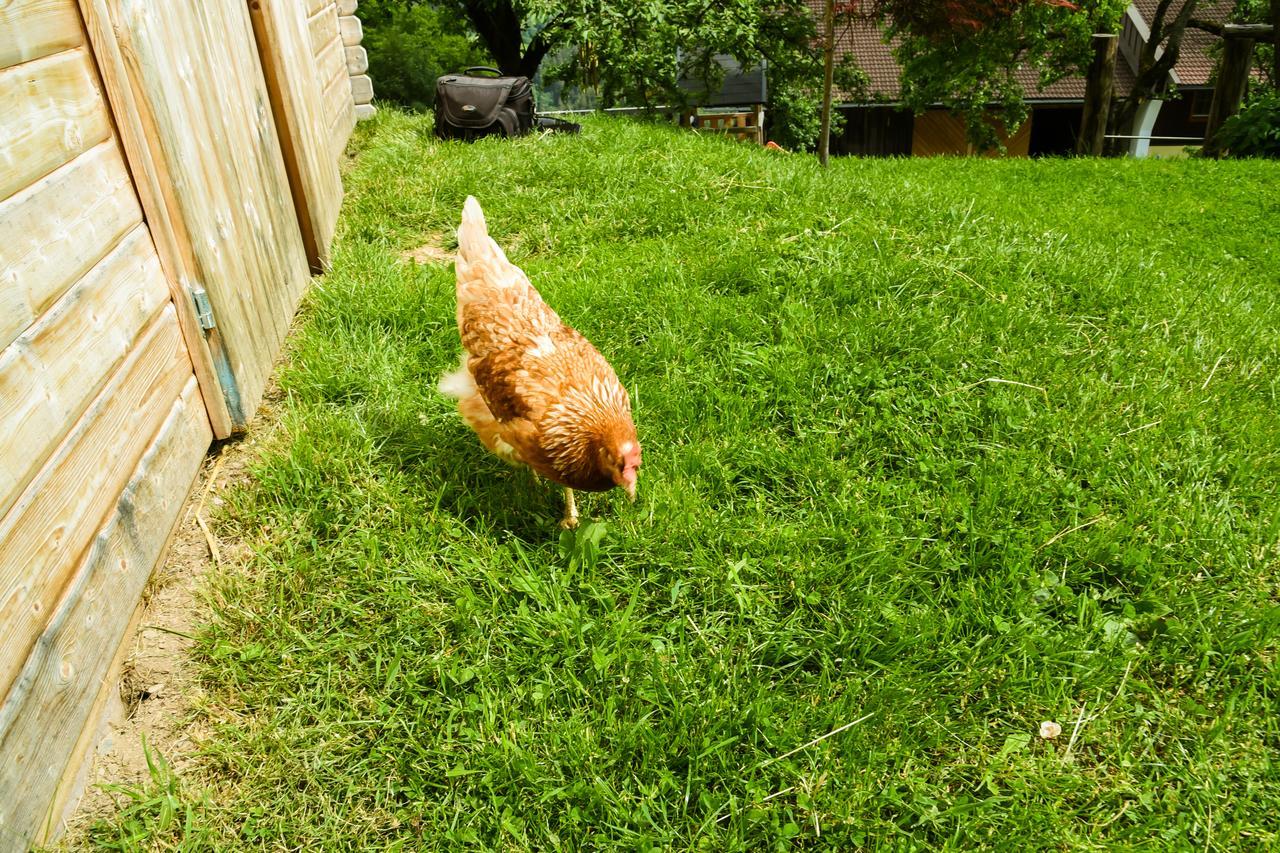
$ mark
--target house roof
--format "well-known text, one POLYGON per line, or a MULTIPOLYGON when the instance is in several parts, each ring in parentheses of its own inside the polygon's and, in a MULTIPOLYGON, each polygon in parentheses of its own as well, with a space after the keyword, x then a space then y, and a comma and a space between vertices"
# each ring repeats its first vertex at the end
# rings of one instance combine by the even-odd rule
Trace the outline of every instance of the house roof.
MULTIPOLYGON (((900 68, 893 54, 894 42, 885 43, 879 23, 869 18, 857 18, 837 28, 836 48, 838 57, 852 55, 870 80, 868 89, 872 99, 895 101, 901 97, 900 68)), ((1183 47, 1175 70, 1182 85, 1205 85, 1210 79, 1214 65, 1207 49, 1215 40, 1211 34, 1189 29, 1184 36, 1183 47)), ((1041 87, 1036 69, 1024 65, 1015 72, 1015 77, 1025 90, 1027 101, 1082 100, 1085 92, 1084 75, 1070 76, 1041 87)), ((1233 0, 1212 0, 1197 10, 1198 16, 1208 20, 1222 21, 1227 19, 1233 0)), ((1127 62, 1120 61, 1116 63, 1115 81, 1116 91, 1123 95, 1131 91, 1136 77, 1127 62)), ((1142 0, 1134 4, 1145 21, 1150 20, 1160 0, 1142 0)), ((823 0, 805 0, 816 17, 822 16, 823 0)), ((838 92, 837 97, 846 102, 864 100, 848 92, 838 92)))
MULTIPOLYGON (((1215 68, 1215 63, 1209 49, 1217 39, 1212 34, 1196 29, 1188 28, 1184 33, 1178 61, 1173 70, 1180 84, 1187 86, 1203 86, 1210 84, 1215 68)), ((1216 23, 1228 22, 1235 4, 1234 0, 1201 0, 1194 12, 1195 17, 1216 23)), ((1134 0, 1133 4, 1147 26, 1152 21, 1160 0, 1134 0)), ((1185 5, 1186 0, 1174 0, 1166 14, 1166 20, 1172 20, 1185 5)))

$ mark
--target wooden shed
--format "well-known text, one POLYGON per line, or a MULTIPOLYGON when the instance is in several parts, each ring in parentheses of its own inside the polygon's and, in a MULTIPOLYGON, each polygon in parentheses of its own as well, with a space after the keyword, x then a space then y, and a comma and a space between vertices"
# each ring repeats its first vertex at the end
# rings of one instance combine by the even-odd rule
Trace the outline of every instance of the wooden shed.
POLYGON ((342 197, 338 159, 356 120, 349 65, 363 57, 349 23, 353 0, 232 0, 198 3, 151 0, 10 0, 0 3, 0 850, 20 850, 49 838, 72 776, 87 752, 95 715, 119 676, 112 668, 145 584, 167 545, 178 514, 212 439, 232 435, 252 418, 311 272, 324 268, 342 197))

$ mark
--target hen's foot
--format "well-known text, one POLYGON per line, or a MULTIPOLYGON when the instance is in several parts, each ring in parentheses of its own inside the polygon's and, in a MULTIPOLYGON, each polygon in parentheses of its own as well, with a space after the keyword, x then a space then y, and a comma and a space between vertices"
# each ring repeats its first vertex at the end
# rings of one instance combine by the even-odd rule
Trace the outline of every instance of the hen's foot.
POLYGON ((573 529, 577 527, 579 523, 575 499, 572 489, 564 488, 565 498, 565 510, 564 515, 560 523, 560 527, 564 529, 573 529))

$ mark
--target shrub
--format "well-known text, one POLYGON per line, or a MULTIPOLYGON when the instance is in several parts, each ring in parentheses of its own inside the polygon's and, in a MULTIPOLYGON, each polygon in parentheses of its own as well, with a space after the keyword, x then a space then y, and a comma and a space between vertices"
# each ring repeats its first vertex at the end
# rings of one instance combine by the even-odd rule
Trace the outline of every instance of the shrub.
POLYGON ((1270 90, 1256 97, 1237 114, 1226 121, 1218 133, 1218 139, 1222 149, 1234 157, 1261 157, 1280 158, 1280 91, 1270 90))
POLYGON ((360 5, 360 14, 365 27, 363 42, 369 56, 369 73, 374 80, 378 97, 417 109, 424 109, 433 105, 436 77, 474 65, 492 65, 492 60, 461 19, 431 5, 406 3, 395 0, 367 0, 360 5))

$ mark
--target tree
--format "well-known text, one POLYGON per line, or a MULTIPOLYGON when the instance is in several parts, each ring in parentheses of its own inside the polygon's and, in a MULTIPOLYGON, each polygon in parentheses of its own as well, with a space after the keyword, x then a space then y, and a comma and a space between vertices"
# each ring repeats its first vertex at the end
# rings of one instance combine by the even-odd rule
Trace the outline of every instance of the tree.
MULTIPOLYGON (((1221 37, 1223 32, 1221 23, 1199 17, 1196 13, 1209 5, 1198 0, 1185 0, 1178 6, 1175 0, 1160 0, 1149 22, 1150 35, 1140 56, 1135 83, 1128 96, 1118 102, 1112 113, 1111 124, 1114 131, 1123 132, 1129 129, 1138 111, 1146 102, 1169 95, 1169 73, 1180 57, 1184 38, 1188 30, 1196 29, 1221 37)), ((1243 23, 1261 22, 1268 16, 1280 16, 1280 0, 1270 0, 1269 9, 1263 5, 1266 0, 1238 0, 1230 17, 1231 21, 1243 23)), ((1280 75, 1273 67, 1270 71, 1271 85, 1275 86, 1280 75)), ((1276 55, 1272 45, 1271 56, 1276 55)))
POLYGON ((369 55, 369 74, 376 80, 378 97, 413 107, 430 106, 434 99, 436 77, 471 66, 491 64, 492 59, 466 24, 437 7, 422 3, 411 3, 406 0, 362 0, 359 11, 364 27, 363 44, 369 55))
POLYGON ((1094 32, 1116 32, 1128 0, 924 0, 870 0, 858 14, 875 16, 885 24, 887 36, 900 40, 895 52, 902 69, 902 100, 917 112, 939 103, 964 117, 971 142, 981 149, 999 146, 998 126, 1011 130, 1026 120, 1025 90, 1016 73, 1021 67, 1035 70, 1042 86, 1085 68, 1091 59, 1090 39, 1094 32))
POLYGON ((444 0, 442 5, 452 8, 469 22, 486 46, 504 75, 534 77, 544 58, 561 42, 565 21, 564 10, 549 8, 542 16, 533 11, 539 7, 537 0, 444 0))
MULTIPOLYGON (((681 76, 705 81, 710 90, 720 86, 724 72, 713 57, 728 53, 746 67, 768 62, 772 135, 787 147, 812 147, 818 133, 818 110, 822 64, 813 21, 804 0, 500 0, 439 0, 471 23, 503 73, 531 76, 540 69, 544 84, 558 82, 597 89, 603 106, 682 107, 697 97, 678 85, 681 76)), ((838 79, 851 86, 858 80, 844 67, 838 79)))

